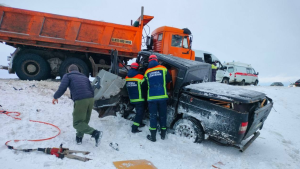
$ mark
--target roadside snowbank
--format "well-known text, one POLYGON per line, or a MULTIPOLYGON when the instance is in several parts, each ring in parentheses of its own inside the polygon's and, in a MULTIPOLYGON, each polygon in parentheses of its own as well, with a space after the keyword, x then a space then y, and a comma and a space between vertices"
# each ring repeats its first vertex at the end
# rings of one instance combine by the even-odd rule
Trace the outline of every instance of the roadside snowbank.
POLYGON ((300 88, 272 87, 242 87, 244 88, 254 90, 265 93, 275 101, 274 108, 270 114, 261 132, 261 134, 249 148, 243 153, 232 147, 224 147, 216 144, 209 141, 205 141, 201 144, 194 144, 189 140, 172 135, 168 135, 168 139, 163 141, 158 137, 157 143, 152 143, 145 138, 148 133, 147 127, 143 128, 143 132, 136 134, 132 134, 130 130, 132 122, 119 117, 107 117, 100 120, 97 116, 97 112, 93 111, 90 124, 91 126, 104 132, 100 146, 96 148, 94 145, 94 140, 90 140, 90 136, 85 135, 82 145, 76 145, 75 140, 75 131, 72 126, 72 116, 73 102, 69 98, 69 93, 65 94, 59 101, 59 105, 51 105, 52 97, 60 82, 43 81, 39 82, 35 81, 5 80, 0 78, 0 109, 11 111, 17 111, 21 113, 21 121, 0 114, 0 164, 3 169, 10 168, 15 169, 22 168, 27 169, 32 169, 45 167, 50 168, 70 168, 74 169, 85 168, 97 168, 114 169, 113 161, 144 159, 151 161, 158 169, 178 169, 213 168, 212 165, 221 168, 300 168, 300 137, 298 131, 300 127, 300 107, 299 102, 300 88), (29 122, 29 120, 38 120, 48 122, 58 126, 62 132, 59 136, 49 141, 35 142, 25 142, 11 143, 11 145, 21 148, 36 148, 57 147, 62 143, 67 147, 74 150, 90 151, 92 153, 86 156, 94 160, 85 162, 68 159, 59 159, 54 156, 47 155, 40 152, 32 152, 28 153, 9 150, 4 144, 6 141, 16 139, 33 139, 46 138, 54 135, 58 132, 56 129, 46 125, 29 122), (120 151, 116 151, 109 146, 109 142, 115 142, 119 144, 120 151))

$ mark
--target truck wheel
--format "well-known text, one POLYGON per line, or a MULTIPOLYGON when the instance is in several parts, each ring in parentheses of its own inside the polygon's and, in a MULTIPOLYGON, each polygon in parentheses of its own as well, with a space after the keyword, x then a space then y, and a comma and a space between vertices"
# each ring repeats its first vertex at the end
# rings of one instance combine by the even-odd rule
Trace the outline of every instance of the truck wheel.
POLYGON ((245 86, 245 80, 242 80, 240 84, 241 86, 245 86))
POLYGON ((67 59, 63 61, 59 69, 59 74, 61 78, 62 80, 62 78, 64 75, 64 74, 68 73, 68 69, 70 65, 74 64, 79 67, 79 72, 80 72, 88 77, 89 77, 89 71, 88 67, 84 61, 80 59, 76 58, 67 58, 67 59))
POLYGON ((192 117, 186 117, 182 119, 179 119, 174 125, 175 134, 181 136, 181 137, 185 137, 192 140, 195 143, 201 143, 204 139, 204 131, 199 121, 192 117))
POLYGON ((258 85, 258 81, 257 80, 254 82, 254 86, 257 86, 258 85))
POLYGON ((227 84, 229 84, 229 79, 227 78, 223 78, 222 83, 227 84))
POLYGON ((50 74, 50 67, 49 63, 40 56, 36 54, 28 53, 18 57, 15 63, 16 63, 16 73, 18 77, 22 80, 44 80, 48 78, 50 74))

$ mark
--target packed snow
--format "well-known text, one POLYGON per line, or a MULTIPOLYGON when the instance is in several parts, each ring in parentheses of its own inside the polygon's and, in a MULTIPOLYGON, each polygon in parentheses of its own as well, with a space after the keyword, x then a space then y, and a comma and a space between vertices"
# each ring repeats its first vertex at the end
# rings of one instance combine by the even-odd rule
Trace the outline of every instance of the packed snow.
POLYGON ((99 148, 94 146, 94 140, 90 140, 90 136, 86 135, 83 140, 83 144, 78 146, 75 142, 75 131, 72 125, 72 117, 73 103, 68 92, 59 99, 59 103, 56 106, 51 103, 53 96, 59 85, 59 82, 47 81, 22 81, 14 79, 0 79, 0 110, 21 112, 20 117, 23 120, 17 120, 4 114, 0 114, 1 123, 0 128, 0 163, 1 169, 37 169, 45 167, 58 169, 61 168, 69 168, 76 169, 87 168, 91 169, 95 168, 115 169, 113 162, 118 161, 144 159, 152 162, 154 166, 160 169, 232 168, 285 168, 296 169, 300 168, 300 138, 299 134, 300 122, 299 100, 300 92, 300 88, 274 87, 247 86, 243 88, 262 92, 274 100, 274 107, 260 132, 261 134, 245 152, 241 153, 237 148, 221 146, 210 141, 206 140, 200 144, 196 144, 187 139, 172 134, 168 134, 167 140, 161 140, 157 134, 157 142, 153 143, 146 139, 148 132, 149 122, 146 122, 147 126, 143 128, 141 133, 135 134, 130 133, 132 122, 121 117, 110 116, 100 119, 96 111, 93 111, 90 124, 93 127, 104 132, 99 148), (51 123, 57 126, 61 129, 61 134, 51 140, 39 142, 29 142, 25 141, 17 142, 10 142, 10 144, 16 148, 37 148, 58 147, 62 142, 64 146, 73 150, 90 151, 91 153, 85 156, 93 160, 87 162, 83 162, 67 158, 63 159, 59 159, 54 156, 48 155, 41 152, 21 152, 10 150, 4 145, 6 141, 18 139, 21 140, 39 139, 51 137, 59 132, 51 126, 38 123, 31 122, 28 120, 37 120, 51 123), (117 143, 119 147, 119 152, 108 145, 112 142, 117 143))
POLYGON ((210 83, 205 83, 191 84, 185 87, 185 88, 199 90, 202 92, 205 92, 204 95, 208 96, 212 96, 217 95, 218 98, 226 100, 231 100, 231 98, 235 98, 245 100, 249 100, 254 98, 254 99, 258 96, 260 96, 264 94, 251 90, 243 89, 243 88, 236 86, 229 85, 221 83, 215 82, 208 82, 210 83))

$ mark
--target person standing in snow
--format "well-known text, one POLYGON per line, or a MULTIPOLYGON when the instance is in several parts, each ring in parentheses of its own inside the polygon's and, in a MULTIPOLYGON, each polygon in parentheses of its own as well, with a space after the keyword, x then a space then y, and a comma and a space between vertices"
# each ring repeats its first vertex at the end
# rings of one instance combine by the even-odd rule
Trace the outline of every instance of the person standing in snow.
POLYGON ((148 85, 148 94, 147 96, 148 106, 150 114, 150 128, 149 128, 151 135, 147 135, 147 139, 153 142, 157 141, 156 140, 157 124, 157 112, 159 112, 160 125, 161 131, 161 139, 164 140, 166 135, 167 105, 168 96, 167 91, 167 83, 171 82, 171 77, 166 67, 159 65, 158 60, 156 55, 151 55, 149 58, 149 63, 148 68, 145 73, 145 77, 147 81, 148 85))
POLYGON ((65 74, 62 79, 59 87, 55 94, 54 94, 52 102, 53 104, 58 103, 58 99, 64 94, 68 87, 69 87, 71 94, 72 100, 74 101, 73 120, 73 127, 77 130, 76 137, 76 141, 78 145, 82 144, 82 139, 85 134, 90 134, 94 138, 96 142, 96 146, 98 146, 98 143, 102 136, 103 131, 98 131, 89 126, 88 124, 90 120, 92 110, 94 102, 94 93, 91 84, 89 80, 86 76, 81 73, 76 65, 73 64, 69 66, 68 71, 69 73, 65 74))
POLYGON ((129 70, 127 75, 125 79, 126 81, 126 85, 130 100, 130 103, 133 104, 136 110, 136 113, 132 127, 132 133, 137 133, 142 131, 138 130, 138 127, 143 127, 144 125, 142 122, 143 117, 144 113, 144 104, 145 100, 144 93, 146 86, 147 88, 146 83, 143 75, 139 74, 138 70, 139 64, 134 62, 134 63, 131 64, 131 69, 129 70))
POLYGON ((216 62, 215 62, 211 64, 212 68, 211 66, 212 70, 212 77, 211 81, 214 82, 216 81, 216 75, 217 69, 216 62))

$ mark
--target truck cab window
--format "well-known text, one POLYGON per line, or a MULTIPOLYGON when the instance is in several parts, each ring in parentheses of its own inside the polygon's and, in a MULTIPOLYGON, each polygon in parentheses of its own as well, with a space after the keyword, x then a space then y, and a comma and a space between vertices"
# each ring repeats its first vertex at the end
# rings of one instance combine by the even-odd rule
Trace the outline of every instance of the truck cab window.
POLYGON ((178 35, 172 35, 172 42, 171 46, 176 47, 182 47, 182 38, 183 40, 182 36, 178 35))
POLYGON ((163 36, 162 32, 161 34, 158 35, 158 41, 161 41, 163 36))
POLYGON ((188 43, 188 36, 185 36, 183 40, 183 48, 189 49, 187 48, 189 48, 188 43))

